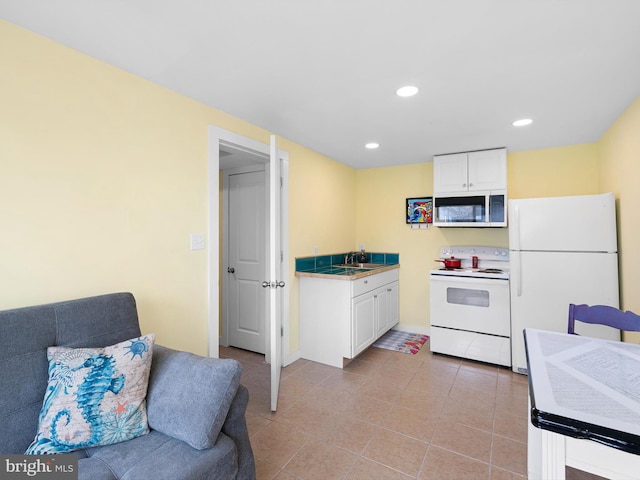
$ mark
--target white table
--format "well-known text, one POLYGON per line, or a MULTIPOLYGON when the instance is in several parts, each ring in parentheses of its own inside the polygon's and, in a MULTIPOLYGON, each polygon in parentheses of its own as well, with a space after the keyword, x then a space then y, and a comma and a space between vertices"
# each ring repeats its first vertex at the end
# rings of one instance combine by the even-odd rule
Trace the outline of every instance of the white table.
POLYGON ((531 415, 528 430, 528 479, 533 480, 565 480, 565 465, 609 478, 637 480, 640 476, 640 345, 530 329, 524 329, 529 377, 529 403, 531 415))

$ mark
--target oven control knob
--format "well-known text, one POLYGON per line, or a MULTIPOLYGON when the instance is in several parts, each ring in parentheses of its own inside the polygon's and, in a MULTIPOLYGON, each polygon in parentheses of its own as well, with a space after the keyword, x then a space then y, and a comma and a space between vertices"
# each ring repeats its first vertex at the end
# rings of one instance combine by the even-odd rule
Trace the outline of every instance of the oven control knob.
POLYGON ((472 255, 475 255, 476 252, 475 249, 471 249, 470 252, 472 255))
POLYGON ((501 253, 497 250, 495 250, 494 254, 495 256, 499 256, 500 254, 501 253))

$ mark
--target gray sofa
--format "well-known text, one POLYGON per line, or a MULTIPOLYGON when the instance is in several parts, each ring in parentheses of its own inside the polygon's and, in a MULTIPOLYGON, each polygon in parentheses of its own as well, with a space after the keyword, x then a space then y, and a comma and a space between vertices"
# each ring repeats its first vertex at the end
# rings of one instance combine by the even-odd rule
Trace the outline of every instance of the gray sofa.
MULTIPOLYGON (((248 392, 239 382, 242 369, 236 360, 207 358, 154 345, 147 397, 147 410, 150 433, 125 442, 79 450, 78 470, 80 479, 155 479, 255 479, 255 465, 245 420, 248 392)), ((115 293, 106 295, 44 305, 0 311, 0 437, 0 454, 23 454, 34 438, 48 380, 47 347, 55 345, 73 347, 103 347, 141 336, 134 296, 129 293, 115 293)))

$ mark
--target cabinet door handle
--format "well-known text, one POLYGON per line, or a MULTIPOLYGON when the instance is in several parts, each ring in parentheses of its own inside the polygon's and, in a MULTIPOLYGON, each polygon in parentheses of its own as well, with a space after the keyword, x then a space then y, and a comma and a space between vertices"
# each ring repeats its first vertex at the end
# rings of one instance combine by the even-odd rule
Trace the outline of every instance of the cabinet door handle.
POLYGON ((391 288, 387 288, 387 291, 390 292, 393 290, 391 288))
POLYGON ((463 182, 462 187, 467 187, 467 185, 468 184, 464 183, 463 182))
POLYGON ((469 187, 473 187, 473 184, 471 183, 469 183, 469 187))
POLYGON ((368 280, 366 280, 362 283, 367 284, 368 284, 368 280))

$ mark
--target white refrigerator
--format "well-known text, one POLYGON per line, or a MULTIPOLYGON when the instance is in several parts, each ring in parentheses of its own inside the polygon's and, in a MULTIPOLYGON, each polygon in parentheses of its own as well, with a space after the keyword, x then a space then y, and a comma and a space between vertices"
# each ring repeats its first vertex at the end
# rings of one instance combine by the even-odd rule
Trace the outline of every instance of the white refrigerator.
MULTIPOLYGON (((594 195, 508 200, 509 225, 512 368, 514 372, 526 373, 526 357, 523 336, 523 328, 533 328, 566 333, 569 304, 600 304, 619 307, 618 270, 615 198, 613 193, 594 195)), ((619 330, 604 326, 577 324, 576 333, 608 339, 620 340, 619 330)))

